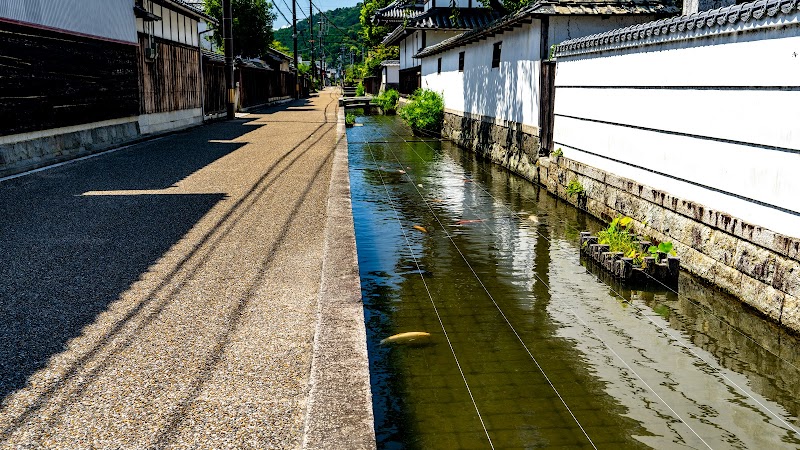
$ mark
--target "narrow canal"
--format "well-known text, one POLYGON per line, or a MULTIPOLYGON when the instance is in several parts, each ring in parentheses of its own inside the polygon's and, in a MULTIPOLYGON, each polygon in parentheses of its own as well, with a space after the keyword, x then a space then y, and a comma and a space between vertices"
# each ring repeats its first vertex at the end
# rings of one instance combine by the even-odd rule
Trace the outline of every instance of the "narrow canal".
POLYGON ((414 137, 398 118, 382 116, 358 117, 359 126, 348 130, 353 207, 367 329, 377 441, 380 449, 565 448, 720 448, 774 449, 800 447, 800 357, 798 341, 726 297, 682 273, 678 293, 630 291, 604 279, 580 263, 577 241, 579 230, 598 230, 602 224, 528 182, 449 143, 414 137), (430 332, 428 345, 381 345, 382 338, 409 331, 430 332))

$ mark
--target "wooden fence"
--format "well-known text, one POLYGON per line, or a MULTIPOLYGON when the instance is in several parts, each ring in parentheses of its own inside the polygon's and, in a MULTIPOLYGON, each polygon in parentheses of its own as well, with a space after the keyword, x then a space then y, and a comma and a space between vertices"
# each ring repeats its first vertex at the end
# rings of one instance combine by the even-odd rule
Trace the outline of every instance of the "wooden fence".
POLYGON ((140 114, 158 113, 196 108, 201 107, 202 95, 200 83, 199 56, 198 49, 164 41, 154 38, 157 51, 156 57, 151 60, 146 58, 145 53, 149 38, 145 35, 139 35, 140 44, 138 54, 141 69, 139 75, 139 86, 141 103, 140 114))
POLYGON ((137 115, 139 107, 135 45, 111 42, 60 32, 0 21, 0 132, 0 136, 69 126, 137 115))
POLYGON ((204 89, 204 114, 207 115, 220 113, 226 111, 226 86, 224 68, 224 63, 213 62, 204 56, 203 65, 204 89))
MULTIPOLYGON (((280 99, 293 96, 295 87, 295 77, 293 73, 237 64, 234 76, 235 81, 239 83, 239 105, 243 108, 247 108, 270 103, 280 99)), ((216 55, 204 55, 203 64, 204 86, 204 115, 220 113, 226 111, 226 95, 224 69, 224 61, 216 55)), ((309 93, 309 80, 303 76, 299 81, 301 97, 307 97, 309 93)))

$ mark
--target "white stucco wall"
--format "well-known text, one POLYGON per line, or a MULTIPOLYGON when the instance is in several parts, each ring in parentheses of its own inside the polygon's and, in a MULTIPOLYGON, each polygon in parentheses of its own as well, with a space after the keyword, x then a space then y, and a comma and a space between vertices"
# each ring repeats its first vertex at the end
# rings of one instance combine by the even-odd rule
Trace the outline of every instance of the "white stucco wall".
POLYGON ((134 43, 138 42, 136 33, 133 9, 134 0, 0 0, 0 18, 98 37, 115 40, 134 43))
POLYGON ((144 7, 151 12, 161 18, 161 20, 152 22, 145 22, 141 19, 136 19, 137 32, 151 34, 156 37, 171 41, 193 46, 197 46, 199 41, 198 32, 198 20, 180 13, 179 11, 173 10, 151 2, 144 2, 144 7))
POLYGON ((396 65, 383 66, 382 84, 388 84, 386 83, 395 84, 399 83, 399 67, 400 66, 396 65))
POLYGON ((703 30, 704 35, 644 46, 559 58, 557 65, 554 146, 562 148, 565 156, 643 183, 786 235, 800 238, 800 82, 800 15, 777 20, 766 17, 762 23, 745 23, 732 30, 728 24, 724 34, 703 30))
MULTIPOLYGON (((408 36, 399 44, 400 54, 400 69, 404 69, 420 65, 420 60, 412 57, 422 49, 422 35, 423 31, 417 30, 408 36)), ((425 43, 426 47, 439 43, 462 32, 463 31, 456 31, 428 30, 423 32, 425 33, 425 43)))
MULTIPOLYGON (((422 86, 444 94, 446 108, 452 111, 491 117, 499 121, 511 121, 534 127, 539 127, 539 115, 540 33, 541 21, 535 20, 530 24, 475 43, 426 58, 422 62, 422 86), (501 63, 499 68, 491 69, 493 44, 502 41, 501 63), (458 72, 458 54, 461 50, 465 52, 465 69, 463 73, 458 72), (442 57, 442 74, 437 74, 437 59, 442 57)), ((570 17, 551 17, 549 29, 550 43, 556 43, 565 38, 584 36, 649 20, 652 16, 626 16, 605 18, 598 16, 574 16, 570 17)))
POLYGON ((445 106, 448 110, 492 117, 499 120, 512 121, 538 127, 538 96, 540 45, 540 22, 535 19, 533 23, 503 34, 422 59, 422 87, 443 93, 445 106), (502 41, 500 68, 491 68, 493 44, 502 41), (458 53, 465 51, 464 72, 458 72, 458 53), (437 73, 437 59, 442 57, 442 73, 437 73))

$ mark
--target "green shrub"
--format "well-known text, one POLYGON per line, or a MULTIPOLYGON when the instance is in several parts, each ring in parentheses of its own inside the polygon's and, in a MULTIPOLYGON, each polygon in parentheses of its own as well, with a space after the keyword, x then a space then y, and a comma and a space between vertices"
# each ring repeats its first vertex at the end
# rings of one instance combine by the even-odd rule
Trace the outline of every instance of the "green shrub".
POLYGON ((617 217, 611 222, 607 228, 597 233, 598 243, 609 245, 609 251, 614 252, 621 252, 627 257, 634 258, 634 264, 641 264, 641 255, 637 237, 628 231, 627 227, 633 220, 629 217, 617 217))
POLYGON ((414 131, 422 134, 435 135, 440 134, 444 116, 444 106, 443 97, 439 94, 431 90, 425 89, 417 89, 411 97, 409 103, 402 108, 399 113, 402 118, 414 131))
POLYGON ((659 253, 674 255, 673 244, 670 242, 662 242, 655 246, 650 246, 645 253, 640 247, 639 238, 629 231, 629 226, 632 222, 632 218, 626 216, 615 218, 606 229, 602 230, 597 233, 598 243, 609 245, 609 252, 622 252, 625 257, 632 258, 634 266, 641 266, 644 257, 651 256, 657 257, 659 253))
POLYGON ((552 152, 551 155, 553 157, 557 158, 563 156, 563 151, 561 147, 559 147, 559 148, 552 152))
POLYGON ((346 113, 345 118, 346 127, 347 126, 353 126, 355 123, 356 119, 356 115, 352 113, 346 113))
POLYGON ((397 108, 397 104, 399 99, 399 92, 393 89, 388 89, 390 90, 385 91, 375 99, 375 101, 385 114, 391 114, 395 112, 397 108))
POLYGON ((357 86, 356 87, 355 95, 358 97, 361 97, 365 95, 365 89, 362 82, 359 82, 357 86))
POLYGON ((566 192, 569 196, 577 195, 579 196, 584 194, 585 190, 581 183, 576 179, 578 178, 573 178, 569 183, 567 187, 566 192))

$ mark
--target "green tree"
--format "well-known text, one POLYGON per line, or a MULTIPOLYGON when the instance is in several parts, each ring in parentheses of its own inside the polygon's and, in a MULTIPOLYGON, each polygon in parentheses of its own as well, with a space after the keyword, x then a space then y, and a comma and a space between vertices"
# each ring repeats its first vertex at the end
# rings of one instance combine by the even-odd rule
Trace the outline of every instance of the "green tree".
POLYGON ((382 8, 388 5, 393 0, 365 0, 362 6, 360 14, 360 22, 362 27, 361 32, 364 44, 369 48, 377 46, 391 30, 385 26, 377 26, 372 23, 372 17, 378 9, 382 8))
POLYGON ((292 55, 292 50, 286 46, 281 42, 277 40, 273 40, 269 47, 273 48, 273 49, 288 55, 292 55))
MULTIPOLYGON (((327 58, 327 64, 331 67, 338 67, 342 53, 342 45, 345 49, 345 54, 342 63, 346 66, 350 61, 350 51, 354 53, 356 62, 360 60, 361 44, 359 16, 361 5, 334 9, 325 12, 325 20, 331 24, 328 28, 327 34, 324 40, 324 53, 327 58)), ((305 60, 310 59, 309 31, 308 20, 304 19, 297 22, 298 45, 298 53, 305 60)), ((280 42, 288 48, 292 48, 292 27, 274 30, 275 40, 280 42)), ((317 12, 313 17, 314 24, 323 18, 322 14, 317 12)), ((320 56, 318 41, 315 50, 315 58, 320 56)), ((315 34, 319 31, 315 24, 315 34)))
MULTIPOLYGON (((276 16, 272 10, 273 4, 265 0, 231 0, 233 12, 233 54, 244 57, 261 57, 273 41, 272 25, 276 16)), ((222 6, 222 0, 204 0, 206 13, 218 20, 219 25, 214 28, 213 40, 221 49, 223 46, 223 38, 222 25, 223 21, 222 6)))
POLYGON ((364 76, 369 76, 375 74, 382 61, 395 59, 399 58, 399 46, 393 46, 387 47, 382 45, 378 45, 368 51, 368 55, 364 62, 364 76))

